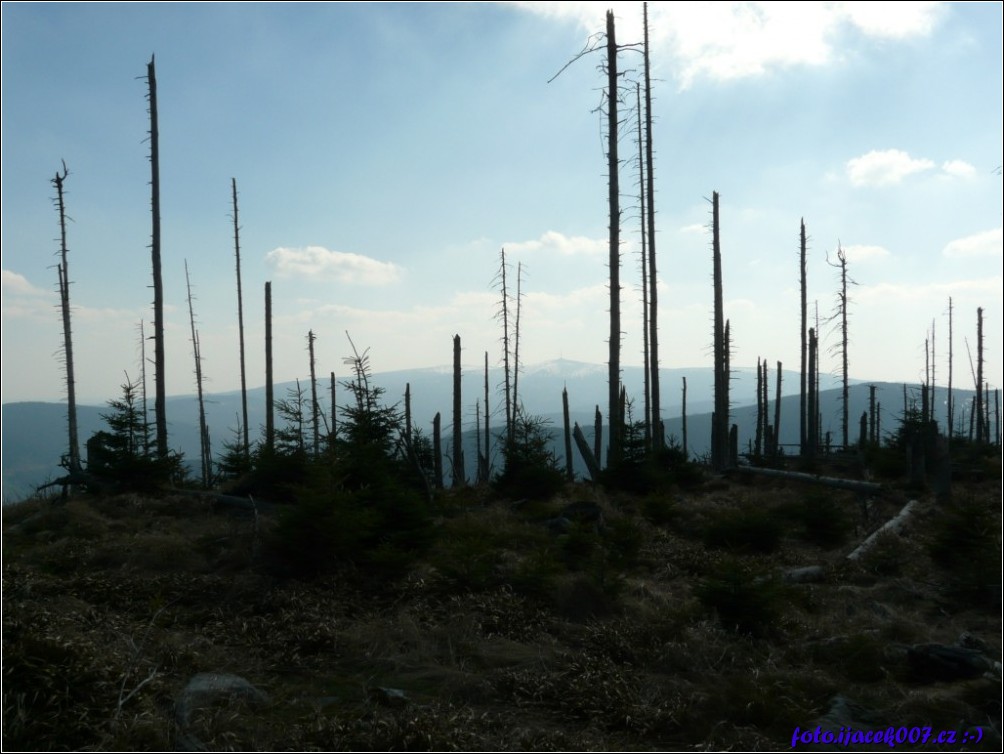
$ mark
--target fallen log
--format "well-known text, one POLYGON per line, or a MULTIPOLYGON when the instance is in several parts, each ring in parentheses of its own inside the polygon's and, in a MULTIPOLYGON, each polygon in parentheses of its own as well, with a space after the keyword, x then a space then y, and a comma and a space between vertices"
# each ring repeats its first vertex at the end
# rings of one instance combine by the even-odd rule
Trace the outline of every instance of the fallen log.
POLYGON ((870 549, 884 532, 898 532, 917 506, 918 500, 910 500, 897 515, 884 524, 867 538, 853 551, 847 557, 848 560, 857 560, 870 549))
POLYGON ((796 472, 746 466, 738 466, 730 471, 735 471, 816 484, 858 492, 871 493, 879 493, 882 489, 882 485, 876 483, 815 475, 802 472, 796 472))

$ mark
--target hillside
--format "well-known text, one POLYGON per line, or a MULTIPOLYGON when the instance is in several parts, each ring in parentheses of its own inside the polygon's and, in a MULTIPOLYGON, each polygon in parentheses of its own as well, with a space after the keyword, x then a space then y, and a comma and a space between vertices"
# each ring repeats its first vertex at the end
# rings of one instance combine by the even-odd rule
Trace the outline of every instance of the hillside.
MULTIPOLYGON (((4 502, 27 498, 37 486, 60 476, 59 459, 66 452, 65 405, 53 403, 10 403, 2 406, 2 473, 4 502)), ((528 413, 546 418, 556 433, 561 431, 561 391, 568 388, 572 422, 578 422, 592 442, 595 405, 599 402, 605 415, 606 366, 563 360, 528 366, 520 375, 520 397, 528 413)), ((688 445, 691 453, 699 457, 707 453, 710 443, 712 384, 711 369, 662 369, 663 403, 667 437, 682 441, 681 387, 684 376, 688 384, 688 445)), ((406 384, 411 385, 414 423, 429 435, 435 413, 442 412, 444 432, 449 435, 452 401, 452 374, 448 367, 374 374, 374 383, 385 391, 382 399, 389 405, 402 404, 406 384)), ((167 407, 170 445, 194 462, 199 456, 198 410, 195 396, 169 397, 167 407)), ((223 443, 233 440, 241 412, 239 392, 223 392, 206 396, 207 421, 216 458, 223 452, 223 443)), ((755 422, 755 369, 735 369, 731 386, 734 419, 740 430, 740 449, 744 452, 755 422)), ((470 368, 464 370, 463 391, 465 410, 465 456, 470 459, 476 458, 474 402, 484 400, 483 372, 470 368)), ((782 384, 781 444, 798 444, 798 373, 784 372, 782 384)), ((834 378, 824 375, 820 397, 823 430, 839 434, 840 394, 834 378)), ((894 419, 902 412, 902 384, 876 383, 883 413, 883 426, 892 429, 894 419)), ((249 421, 252 439, 259 437, 265 422, 264 387, 249 389, 249 421)), ((107 407, 79 406, 80 443, 105 426, 99 415, 109 413, 107 407)), ((868 386, 856 380, 850 392, 851 441, 857 437, 856 419, 868 406, 868 386)), ((641 368, 628 367, 623 370, 623 381, 634 402, 633 414, 640 418, 643 377, 641 368)), ((493 368, 489 375, 491 422, 497 429, 502 422, 497 410, 501 373, 493 368)), ((284 399, 296 383, 276 385, 275 398, 284 399)), ((972 397, 972 391, 956 390, 956 405, 963 406, 972 397)), ((327 379, 320 399, 326 413, 330 410, 330 392, 327 379)), ((347 391, 338 384, 335 400, 341 407, 346 401, 347 391)), ((579 478, 587 472, 576 452, 574 462, 579 478)), ((555 440, 552 450, 560 457, 564 454, 563 441, 555 440)), ((919 392, 919 386, 909 386, 912 401, 919 392)), ((774 387, 771 381, 770 404, 774 403, 774 387)))
POLYGON ((73 498, 7 507, 3 519, 4 748, 120 750, 539 750, 787 750, 796 731, 903 729, 903 736, 932 736, 923 751, 1001 750, 1000 487, 998 481, 956 487, 951 504, 889 484, 873 497, 757 477, 714 478, 695 473, 684 486, 639 498, 580 483, 541 503, 521 503, 474 488, 436 498, 432 540, 419 558, 402 567, 369 572, 347 563, 314 580, 293 578, 282 561, 283 508, 248 517, 198 496, 73 498), (918 500, 911 519, 855 562, 846 555, 911 500, 918 500))

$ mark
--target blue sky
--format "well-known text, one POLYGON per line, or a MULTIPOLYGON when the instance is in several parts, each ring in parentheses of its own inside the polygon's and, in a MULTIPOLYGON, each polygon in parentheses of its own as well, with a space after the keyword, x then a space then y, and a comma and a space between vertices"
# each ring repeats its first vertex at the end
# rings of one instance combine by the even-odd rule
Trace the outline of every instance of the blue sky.
MULTIPOLYGON (((495 278, 500 248, 525 265, 522 358, 528 364, 560 357, 602 363, 607 359, 607 214, 599 52, 587 55, 547 83, 605 23, 598 3, 468 4, 4 4, 2 13, 2 400, 59 400, 63 394, 56 287, 57 220, 50 181, 65 159, 78 398, 96 403, 116 396, 126 374, 139 377, 139 321, 152 321, 145 64, 156 54, 160 116, 162 216, 169 394, 195 392, 183 264, 189 263, 208 391, 240 387, 230 179, 238 179, 249 385, 264 383, 263 286, 272 280, 277 381, 307 375, 306 333, 315 330, 319 373, 344 373, 348 331, 378 371, 449 364, 454 332, 462 336, 466 366, 501 360, 495 278)), ((998 3, 701 3, 651 7, 662 367, 711 365, 710 195, 720 191, 726 316, 732 320, 735 366, 753 366, 759 356, 798 369, 798 230, 803 216, 809 233, 809 296, 824 320, 833 313, 838 277, 825 259, 844 247, 851 277, 850 361, 852 377, 912 382, 924 377, 924 341, 934 322, 939 385, 947 378, 948 298, 955 304, 955 383, 971 388, 964 337, 975 350, 976 307, 985 307, 986 379, 1001 385, 1002 305, 1002 6, 998 3)), ((622 138, 624 364, 642 363, 633 127, 622 138)), ((613 2, 621 43, 640 41, 641 4, 613 2)), ((620 65, 637 76, 641 56, 625 50, 620 65)), ((822 325, 825 350, 837 344, 832 326, 822 325)), ((838 359, 828 351, 822 369, 836 371, 838 359)))

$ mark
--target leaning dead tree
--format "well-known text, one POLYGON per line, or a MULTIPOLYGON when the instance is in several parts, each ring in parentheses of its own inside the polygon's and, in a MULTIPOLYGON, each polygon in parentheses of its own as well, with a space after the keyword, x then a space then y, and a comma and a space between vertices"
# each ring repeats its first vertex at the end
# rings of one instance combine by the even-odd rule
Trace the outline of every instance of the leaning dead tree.
POLYGON ((161 268, 161 233, 159 167, 159 138, 155 60, 153 56, 147 67, 148 96, 150 123, 149 138, 150 142, 152 237, 151 245, 154 297, 155 391, 155 416, 157 457, 166 459, 169 451, 167 438, 164 312, 163 286, 161 268))
POLYGON ((64 182, 69 173, 63 161, 61 174, 58 170, 51 182, 56 190, 55 202, 59 217, 60 235, 60 261, 57 266, 60 301, 64 339, 63 352, 66 380, 67 400, 68 446, 66 468, 72 473, 81 471, 75 392, 75 385, 69 291, 69 281, 67 261, 68 249, 67 242, 64 182))
POLYGON ((239 232, 237 190, 236 179, 232 177, 232 194, 234 247, 235 251, 238 308, 239 346, 242 408, 243 428, 243 450, 245 458, 249 458, 250 450, 245 355, 244 324, 239 232))
POLYGON ((188 267, 186 258, 184 265, 185 271, 187 297, 190 319, 197 390, 197 397, 199 409, 200 452, 200 462, 203 487, 209 488, 212 474, 212 465, 208 426, 206 420, 203 386, 203 379, 199 339, 195 324, 193 300, 188 267))

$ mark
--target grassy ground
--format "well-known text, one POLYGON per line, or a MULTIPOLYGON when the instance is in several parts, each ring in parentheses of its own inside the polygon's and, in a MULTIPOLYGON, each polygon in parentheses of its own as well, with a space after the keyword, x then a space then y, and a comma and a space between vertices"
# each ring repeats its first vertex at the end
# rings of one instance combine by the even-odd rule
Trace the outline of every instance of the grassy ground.
POLYGON ((858 563, 845 555, 910 499, 895 488, 867 502, 852 494, 770 479, 711 479, 688 490, 637 498, 578 484, 547 503, 514 504, 473 489, 438 500, 435 543, 418 561, 380 581, 350 568, 307 582, 286 577, 276 557, 274 517, 238 518, 197 497, 118 497, 26 502, 3 510, 4 749, 169 750, 178 743, 173 703, 193 674, 212 671, 241 675, 270 696, 266 705, 219 704, 196 711, 190 733, 211 750, 740 750, 791 749, 794 728, 814 729, 838 697, 853 700, 857 725, 873 727, 921 726, 959 731, 956 744, 897 747, 928 750, 1000 750, 1001 681, 987 677, 934 683, 918 678, 907 661, 906 646, 928 643, 953 644, 965 632, 983 641, 992 660, 1001 660, 1000 484, 957 486, 950 507, 921 495, 921 507, 902 535, 887 535, 858 563), (574 499, 593 501, 604 510, 604 524, 582 523, 557 532, 542 523, 574 499), (823 565, 822 581, 791 585, 779 576, 786 568, 823 565), (982 740, 962 745, 962 734, 978 725, 982 740), (401 689, 408 699, 397 705, 380 688, 401 689))

